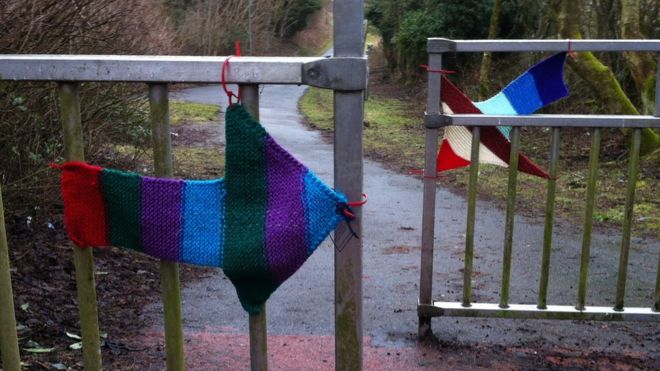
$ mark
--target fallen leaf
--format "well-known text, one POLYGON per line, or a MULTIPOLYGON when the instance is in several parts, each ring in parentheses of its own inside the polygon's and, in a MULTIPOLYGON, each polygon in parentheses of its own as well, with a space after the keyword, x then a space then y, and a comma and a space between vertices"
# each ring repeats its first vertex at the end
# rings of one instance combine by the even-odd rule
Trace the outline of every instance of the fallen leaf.
POLYGON ((76 342, 78 343, 74 343, 70 345, 69 344, 69 349, 75 350, 79 350, 82 349, 83 345, 82 342, 76 342))
POLYGON ((66 332, 66 336, 70 338, 78 340, 82 340, 81 336, 68 332, 66 332))
POLYGON ((51 348, 24 348, 24 351, 31 353, 49 353, 55 350, 57 348, 53 347, 51 348))

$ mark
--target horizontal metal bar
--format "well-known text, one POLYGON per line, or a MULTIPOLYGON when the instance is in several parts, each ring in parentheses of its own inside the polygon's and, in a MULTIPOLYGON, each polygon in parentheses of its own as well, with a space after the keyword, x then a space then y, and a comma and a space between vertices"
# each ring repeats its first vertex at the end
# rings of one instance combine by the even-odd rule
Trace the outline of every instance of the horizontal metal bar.
POLYGON ((656 322, 660 321, 660 312, 655 312, 650 308, 640 308, 636 307, 626 308, 622 311, 616 311, 610 307, 587 306, 581 311, 572 306, 562 305, 548 305, 546 309, 539 309, 535 304, 509 304, 509 308, 501 308, 498 304, 490 303, 472 303, 470 307, 465 307, 459 302, 444 302, 436 301, 431 305, 418 305, 418 315, 436 317, 440 316, 463 317, 517 318, 526 319, 585 320, 612 321, 651 321, 656 322))
MULTIPOLYGON (((73 81, 128 82, 203 83, 217 83, 221 81, 221 68, 227 57, 169 56, 89 55, 0 55, 0 80, 27 81, 73 81)), ((235 57, 231 59, 226 82, 240 84, 303 84, 339 90, 363 90, 366 86, 366 58, 279 57, 235 57)))
POLYGON ((560 114, 516 115, 453 114, 427 114, 425 118, 425 124, 427 128, 437 128, 451 125, 468 126, 523 126, 554 127, 589 127, 642 128, 647 127, 656 128, 660 128, 660 117, 644 115, 574 115, 560 114))
POLYGON ((432 53, 457 52, 555 52, 568 51, 570 41, 570 49, 577 52, 582 51, 660 51, 660 40, 601 40, 597 39, 589 40, 545 40, 529 39, 507 40, 453 40, 442 38, 427 38, 427 52, 432 53))

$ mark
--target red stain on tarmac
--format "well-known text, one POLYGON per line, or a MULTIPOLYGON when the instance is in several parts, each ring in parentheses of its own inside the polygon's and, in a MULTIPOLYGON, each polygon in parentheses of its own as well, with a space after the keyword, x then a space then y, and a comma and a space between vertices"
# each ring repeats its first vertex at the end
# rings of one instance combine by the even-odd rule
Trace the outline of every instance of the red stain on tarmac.
MULTIPOLYGON (((658 361, 653 355, 645 353, 633 354, 614 354, 585 349, 564 349, 558 346, 547 349, 536 349, 525 347, 508 347, 480 344, 467 345, 432 342, 419 342, 397 347, 381 347, 373 345, 369 337, 364 337, 363 369, 368 370, 398 371, 417 370, 521 370, 556 368, 588 368, 621 370, 646 368, 658 361)), ((198 332, 186 332, 185 339, 186 367, 190 370, 250 370, 249 336, 230 327, 217 327, 198 332)), ((268 334, 269 369, 293 371, 335 370, 334 336, 293 335, 278 335, 268 334)), ((155 370, 164 369, 163 333, 149 333, 138 339, 132 339, 149 349, 130 361, 130 369, 155 370)), ((124 369, 129 361, 125 359, 119 368, 124 369)))
MULTIPOLYGON (((377 347, 372 345, 370 338, 364 337, 364 356, 363 365, 365 370, 391 370, 395 371, 414 370, 450 370, 511 369, 511 367, 492 359, 482 364, 478 361, 479 356, 470 351, 453 350, 447 354, 438 351, 437 347, 421 344, 405 347, 377 347), (466 365, 466 356, 469 360, 466 365), (499 363, 499 367, 493 365, 499 363)), ((223 328, 221 334, 217 328, 202 332, 186 332, 185 341, 186 367, 190 370, 250 370, 249 346, 249 338, 247 334, 237 332, 230 328, 223 328)), ((269 334, 268 338, 269 370, 285 370, 289 371, 304 370, 335 370, 334 336, 278 335, 269 334)), ((154 350, 162 351, 162 333, 145 334, 142 344, 154 350), (153 339, 158 339, 154 345, 153 339)), ((151 369, 157 365, 145 365, 144 369, 151 369)))

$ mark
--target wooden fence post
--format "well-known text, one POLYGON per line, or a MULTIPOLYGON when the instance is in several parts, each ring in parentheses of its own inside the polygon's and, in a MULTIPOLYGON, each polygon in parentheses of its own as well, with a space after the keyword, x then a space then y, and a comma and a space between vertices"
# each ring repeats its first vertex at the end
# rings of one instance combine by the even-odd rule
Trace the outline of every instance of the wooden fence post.
POLYGON ((2 367, 8 371, 19 371, 21 367, 20 364, 20 355, 18 345, 12 288, 9 260, 8 248, 4 218, 2 194, 0 188, 0 353, 2 356, 2 367))
MULTIPOLYGON (((83 347, 83 358, 85 370, 101 370, 101 356, 98 317, 97 298, 95 288, 95 279, 93 249, 88 247, 82 248, 74 246, 74 261, 80 316, 80 322, 83 347)), ((64 157, 66 161, 84 161, 84 149, 83 134, 80 115, 80 103, 78 83, 58 83, 62 126, 63 124, 64 157)))
MULTIPOLYGON (((183 341, 182 314, 179 273, 178 264, 174 262, 161 261, 160 272, 165 331, 167 371, 177 371, 185 369, 185 363, 183 341)), ((149 85, 150 116, 152 133, 154 160, 154 172, 157 177, 173 177, 173 167, 169 117, 168 85, 163 83, 154 83, 149 85)))
MULTIPOLYGON (((267 329, 267 322, 266 305, 264 304, 261 309, 260 313, 256 315, 249 314, 249 327, 250 349, 251 371, 264 371, 268 370, 267 329)), ((239 86, 239 93, 243 106, 255 120, 259 121, 260 117, 259 112, 259 86, 255 84, 243 84, 239 86)))

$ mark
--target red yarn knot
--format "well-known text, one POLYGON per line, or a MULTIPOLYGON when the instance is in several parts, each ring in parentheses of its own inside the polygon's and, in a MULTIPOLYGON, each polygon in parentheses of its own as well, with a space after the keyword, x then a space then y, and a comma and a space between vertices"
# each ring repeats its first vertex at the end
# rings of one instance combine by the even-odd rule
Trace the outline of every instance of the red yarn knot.
POLYGON ((445 75, 448 74, 454 74, 457 72, 453 70, 437 69, 439 70, 433 69, 431 69, 428 65, 424 64, 421 64, 420 67, 430 73, 437 73, 445 75))

